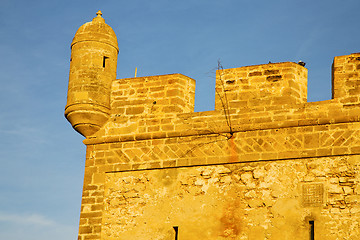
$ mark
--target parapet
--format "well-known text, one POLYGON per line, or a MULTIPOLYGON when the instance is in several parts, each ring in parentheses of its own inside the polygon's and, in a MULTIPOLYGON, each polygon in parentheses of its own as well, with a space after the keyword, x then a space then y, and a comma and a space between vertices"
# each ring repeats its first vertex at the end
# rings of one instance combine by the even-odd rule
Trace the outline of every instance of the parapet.
POLYGON ((111 87, 110 112, 109 119, 97 132, 86 139, 83 143, 90 144, 105 142, 116 142, 151 139, 218 134, 224 134, 230 137, 235 133, 264 129, 276 129, 294 127, 319 125, 358 121, 359 117, 357 107, 359 99, 356 93, 358 88, 356 84, 359 80, 359 54, 353 54, 346 56, 336 57, 333 66, 334 99, 318 102, 307 102, 307 69, 299 64, 291 62, 277 63, 218 70, 216 74, 216 87, 215 110, 204 112, 193 112, 194 106, 195 80, 181 74, 176 74, 131 78, 114 80, 111 87), (339 68, 339 60, 342 60, 342 64, 339 68))
MULTIPOLYGON (((216 77, 215 111, 227 111, 231 114, 250 112, 277 111, 287 109, 304 108, 307 104, 307 77, 308 73, 306 68, 294 62, 284 62, 217 70, 216 77)), ((195 80, 181 74, 171 74, 166 75, 119 79, 112 83, 111 114, 116 116, 129 117, 143 116, 152 117, 164 114, 192 113, 194 109, 195 80)), ((360 91, 360 52, 350 55, 335 57, 333 65, 333 98, 330 102, 340 102, 344 104, 352 104, 359 101, 360 91)))

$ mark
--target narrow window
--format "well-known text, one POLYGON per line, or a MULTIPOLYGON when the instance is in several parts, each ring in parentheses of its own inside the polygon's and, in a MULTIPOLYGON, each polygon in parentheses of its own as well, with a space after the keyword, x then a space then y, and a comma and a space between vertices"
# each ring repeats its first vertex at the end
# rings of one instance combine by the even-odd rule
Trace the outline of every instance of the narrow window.
POLYGON ((103 68, 107 67, 106 66, 107 59, 109 59, 109 57, 104 56, 103 59, 103 68))
POLYGON ((178 240, 178 226, 173 226, 173 228, 175 232, 175 240, 178 240))
POLYGON ((310 233, 310 240, 314 240, 315 239, 314 236, 314 221, 309 221, 310 233))

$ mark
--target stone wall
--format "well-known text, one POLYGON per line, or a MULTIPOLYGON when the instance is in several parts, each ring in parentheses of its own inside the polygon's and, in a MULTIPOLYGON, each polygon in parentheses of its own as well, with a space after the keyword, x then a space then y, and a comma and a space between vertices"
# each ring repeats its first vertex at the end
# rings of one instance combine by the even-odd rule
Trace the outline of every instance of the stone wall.
POLYGON ((229 139, 227 135, 212 134, 180 137, 169 137, 141 140, 125 139, 121 141, 97 142, 93 139, 86 140, 88 153, 86 163, 80 234, 85 239, 101 239, 114 239, 128 239, 129 234, 135 239, 174 239, 173 227, 178 226, 180 239, 309 239, 309 221, 315 221, 315 236, 325 236, 330 239, 356 239, 360 218, 358 205, 360 198, 359 178, 360 150, 359 123, 349 123, 327 124, 314 126, 290 127, 237 132, 229 139))
POLYGON ((357 239, 360 225, 360 211, 359 200, 360 188, 357 184, 359 180, 359 156, 333 157, 288 160, 271 162, 259 162, 192 167, 173 168, 127 172, 114 172, 106 174, 105 186, 104 213, 102 222, 103 230, 102 235, 103 239, 175 239, 174 225, 178 227, 178 239, 309 239, 309 221, 314 221, 315 227, 316 239, 357 239))

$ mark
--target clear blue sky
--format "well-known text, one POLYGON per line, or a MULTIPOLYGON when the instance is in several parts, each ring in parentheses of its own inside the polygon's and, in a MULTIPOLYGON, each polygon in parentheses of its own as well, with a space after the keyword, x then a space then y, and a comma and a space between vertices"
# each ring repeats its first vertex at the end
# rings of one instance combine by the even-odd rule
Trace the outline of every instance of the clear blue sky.
POLYGON ((97 11, 101 10, 106 21, 117 34, 120 50, 118 65, 118 78, 132 77, 137 66, 139 76, 181 73, 197 80, 196 111, 212 110, 214 106, 214 73, 219 58, 225 68, 286 61, 305 61, 309 70, 309 102, 330 99, 331 65, 334 56, 360 52, 359 0, 261 0, 151 0, 78 1, 70 0, 53 1, 49 0, 0 0, 0 79, 1 83, 0 104, 0 240, 51 240, 77 239, 85 154, 85 147, 82 142, 83 138, 72 129, 63 116, 67 90, 71 41, 77 29, 86 22, 91 21, 97 11))

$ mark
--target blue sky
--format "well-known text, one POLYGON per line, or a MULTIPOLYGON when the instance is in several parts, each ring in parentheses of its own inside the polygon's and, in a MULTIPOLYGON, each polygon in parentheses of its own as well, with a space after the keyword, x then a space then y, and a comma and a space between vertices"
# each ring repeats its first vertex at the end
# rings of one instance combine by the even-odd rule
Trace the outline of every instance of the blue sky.
POLYGON ((81 136, 74 131, 63 116, 67 90, 71 41, 77 29, 86 22, 91 21, 97 11, 101 10, 106 21, 117 34, 120 50, 118 62, 118 78, 132 77, 137 66, 139 76, 181 73, 197 80, 195 111, 205 111, 214 109, 214 72, 219 58, 224 68, 288 61, 305 61, 309 70, 308 101, 319 101, 331 98, 331 66, 334 56, 360 52, 359 0, 281 0, 192 0, 173 1, 168 0, 96 1, 0 0, 0 80, 1 84, 0 105, 0 239, 23 240, 45 240, 76 239, 79 217, 84 168, 85 150, 81 136))

